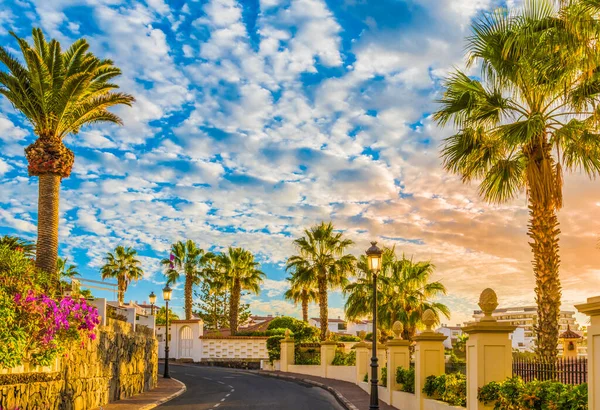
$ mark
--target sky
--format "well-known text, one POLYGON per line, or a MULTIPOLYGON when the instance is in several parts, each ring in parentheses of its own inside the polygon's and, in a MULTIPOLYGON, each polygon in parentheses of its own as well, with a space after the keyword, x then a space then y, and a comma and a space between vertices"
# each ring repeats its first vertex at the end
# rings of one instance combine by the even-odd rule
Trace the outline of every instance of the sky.
MULTIPOLYGON (((286 258, 294 253, 293 241, 310 225, 329 220, 355 242, 351 253, 362 254, 372 239, 416 259, 432 261, 436 267, 434 278, 447 286, 448 295, 439 299, 452 309, 451 325, 470 319, 481 291, 488 286, 496 290, 501 306, 534 305, 534 282, 528 241, 526 196, 504 205, 488 205, 478 196, 476 184, 466 185, 440 167, 439 146, 454 130, 439 128, 432 120, 443 79, 454 67, 464 67, 464 44, 473 18, 500 5, 494 0, 0 0, 0 44, 16 52, 9 30, 29 39, 32 27, 41 27, 47 36, 60 40, 64 47, 84 35, 97 55, 112 59, 124 72, 117 82, 137 99, 135 105, 114 110, 124 119, 125 126, 91 126, 64 140, 77 156, 71 177, 62 181, 59 254, 77 265, 84 278, 99 280, 103 256, 118 245, 135 247, 143 264, 144 279, 129 286, 125 300, 144 301, 151 290, 159 295, 165 281, 159 263, 175 240, 194 239, 202 248, 218 251, 232 245, 253 250, 267 275, 260 296, 245 296, 254 314, 288 314, 300 317, 300 308, 284 300, 286 258)), ((577 173, 565 176, 564 208, 560 210, 563 308, 573 310, 573 304, 600 293, 600 251, 595 247, 600 230, 600 183, 577 173)), ((36 239, 37 179, 28 177, 23 149, 34 140, 31 127, 5 98, 0 99, 0 233, 36 239)), ((338 290, 330 295, 330 317, 343 316, 343 296, 338 290)), ((177 284, 172 304, 181 313, 183 305, 182 284, 177 284)), ((309 314, 317 316, 317 306, 312 304, 309 314)), ((100 291, 94 294, 111 298, 112 294, 100 291)))

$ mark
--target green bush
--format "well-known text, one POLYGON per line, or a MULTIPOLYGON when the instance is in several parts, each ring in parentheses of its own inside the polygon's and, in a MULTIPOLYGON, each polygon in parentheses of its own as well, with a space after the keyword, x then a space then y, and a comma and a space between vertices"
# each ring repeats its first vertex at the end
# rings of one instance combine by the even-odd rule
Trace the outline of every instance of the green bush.
POLYGON ((466 406, 466 376, 460 373, 454 373, 437 376, 430 376, 426 378, 422 392, 428 396, 435 399, 440 400, 454 406, 466 406))
POLYGON ((363 379, 364 382, 368 382, 368 373, 366 373, 363 379))
POLYGON ((274 335, 269 337, 266 342, 269 358, 272 363, 275 360, 280 360, 281 350, 281 340, 285 338, 285 336, 278 335, 274 335))
MULTIPOLYGON (((265 331, 240 331, 236 333, 236 336, 244 336, 265 337, 277 335, 285 335, 286 328, 275 328, 265 331)), ((293 331, 292 334, 293 336, 293 331)))
POLYGON ((387 387, 387 367, 382 367, 381 372, 381 378, 379 382, 379 385, 386 387, 387 387))
POLYGON ((294 335, 294 339, 296 343, 314 342, 318 341, 319 329, 316 328, 303 321, 290 317, 282 316, 284 317, 278 317, 272 320, 269 324, 267 331, 278 329, 290 329, 294 335))
POLYGON ((341 342, 360 342, 361 340, 358 336, 348 335, 338 335, 336 339, 341 342))
POLYGON ((304 349, 297 348, 295 351, 294 363, 297 365, 321 365, 320 348, 314 348, 304 349))
POLYGON ((354 350, 346 354, 343 350, 337 349, 334 358, 331 365, 340 366, 356 366, 356 353, 354 350))
POLYGON ((396 370, 396 383, 400 385, 400 390, 409 393, 415 393, 415 377, 414 368, 406 369, 402 367, 398 367, 396 370))
POLYGON ((513 377, 501 382, 491 382, 481 388, 478 393, 478 400, 487 405, 493 405, 495 410, 529 409, 534 410, 588 410, 587 402, 588 398, 587 384, 572 386, 553 381, 534 381, 525 383, 520 377, 513 377))

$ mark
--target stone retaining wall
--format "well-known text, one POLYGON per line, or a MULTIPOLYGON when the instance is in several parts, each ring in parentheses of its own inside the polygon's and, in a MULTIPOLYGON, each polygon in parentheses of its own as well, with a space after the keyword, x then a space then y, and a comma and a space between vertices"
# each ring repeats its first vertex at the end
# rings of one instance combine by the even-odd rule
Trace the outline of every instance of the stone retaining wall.
POLYGON ((157 382, 158 361, 156 340, 152 335, 145 332, 133 332, 126 322, 108 319, 106 326, 101 328, 95 341, 87 341, 83 347, 75 345, 60 359, 57 372, 37 373, 10 373, 0 374, 0 410, 84 410, 96 408, 107 403, 137 394, 155 387, 157 382))

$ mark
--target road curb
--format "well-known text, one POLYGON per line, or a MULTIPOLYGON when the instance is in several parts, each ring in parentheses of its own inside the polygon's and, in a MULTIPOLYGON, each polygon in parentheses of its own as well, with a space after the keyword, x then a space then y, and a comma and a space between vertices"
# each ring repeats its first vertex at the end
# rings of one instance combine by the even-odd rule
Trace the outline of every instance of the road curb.
POLYGON ((139 410, 148 410, 153 409, 179 396, 183 394, 187 389, 187 388, 184 383, 176 379, 172 378, 170 379, 180 384, 181 386, 180 390, 151 404, 149 404, 139 408, 139 410))
POLYGON ((340 404, 348 410, 360 410, 339 392, 333 388, 322 383, 314 381, 309 379, 305 379, 292 376, 269 373, 258 371, 256 373, 261 376, 277 378, 292 381, 298 383, 302 383, 309 384, 314 386, 319 387, 327 391, 333 395, 340 404))

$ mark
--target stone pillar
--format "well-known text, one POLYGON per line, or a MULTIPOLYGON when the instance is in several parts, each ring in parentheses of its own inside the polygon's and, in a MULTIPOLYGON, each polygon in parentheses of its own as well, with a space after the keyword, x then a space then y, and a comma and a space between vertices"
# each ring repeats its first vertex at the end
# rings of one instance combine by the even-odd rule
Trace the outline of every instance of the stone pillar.
POLYGON ((587 329, 587 343, 588 365, 588 408, 591 410, 596 410, 600 408, 600 296, 587 299, 587 303, 581 304, 575 306, 579 312, 590 316, 591 322, 587 329))
POLYGON ((281 348, 280 361, 280 371, 285 372, 289 372, 289 366, 294 364, 295 360, 294 355, 295 349, 295 345, 294 340, 289 336, 289 332, 290 331, 286 330, 286 337, 281 340, 280 344, 281 348))
POLYGON ((422 390, 425 383, 425 379, 429 376, 439 376, 445 372, 444 348, 443 342, 448 336, 433 331, 432 327, 435 323, 435 315, 430 309, 423 313, 422 321, 426 326, 426 330, 412 339, 416 342, 415 353, 415 392, 418 408, 423 410, 425 396, 422 390))
POLYGON ((390 392, 398 390, 398 386, 396 382, 396 368, 401 367, 406 369, 410 369, 410 350, 409 352, 410 341, 400 339, 403 328, 401 322, 395 322, 392 328, 395 335, 394 339, 386 343, 388 355, 387 359, 388 375, 388 380, 387 385, 390 392))
POLYGON ((334 359, 337 346, 337 342, 331 341, 322 341, 321 344, 321 351, 320 349, 321 357, 321 363, 322 373, 323 377, 327 377, 327 366, 331 365, 334 359))
POLYGON ((491 315, 498 305, 496 293, 488 288, 481 293, 479 305, 485 315, 480 321, 467 324, 462 330, 469 335, 466 347, 467 375, 467 408, 474 410, 492 409, 492 406, 486 406, 477 399, 478 389, 493 381, 501 382, 512 375, 512 343, 509 336, 517 327, 499 322, 491 315))
POLYGON ((354 346, 356 353, 356 385, 364 381, 364 377, 369 371, 369 363, 370 359, 369 355, 370 351, 370 345, 362 341, 354 346))

